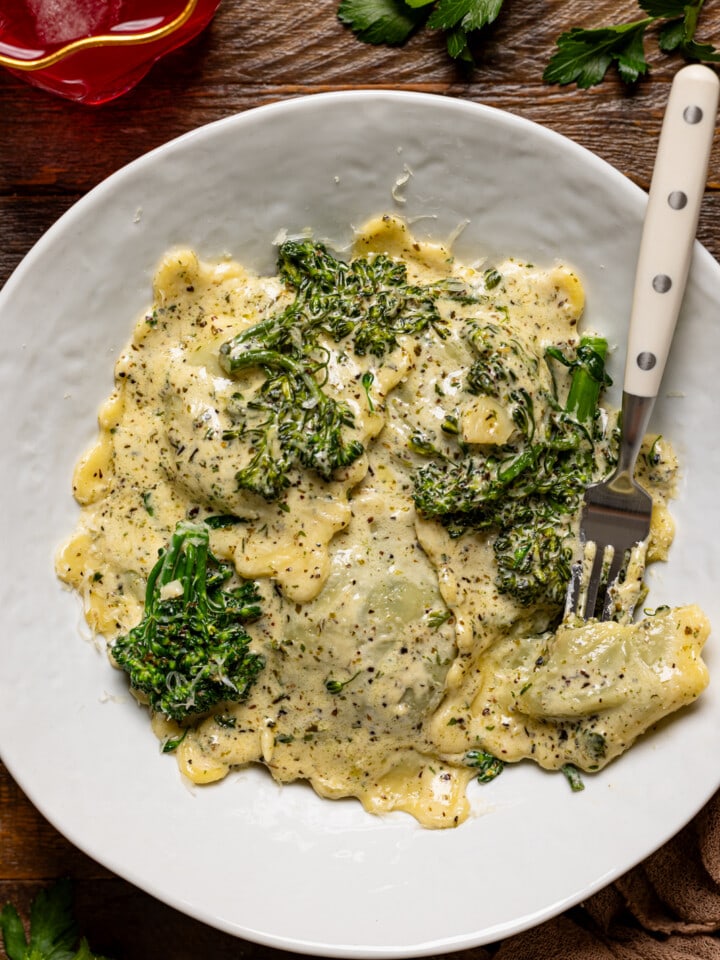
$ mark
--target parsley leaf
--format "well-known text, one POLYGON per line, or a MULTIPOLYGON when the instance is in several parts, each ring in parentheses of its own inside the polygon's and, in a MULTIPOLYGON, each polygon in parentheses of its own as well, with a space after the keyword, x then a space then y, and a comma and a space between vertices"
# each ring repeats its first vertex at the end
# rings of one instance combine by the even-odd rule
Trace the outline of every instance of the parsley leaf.
POLYGON ((448 53, 453 59, 459 59, 468 62, 472 62, 472 55, 470 50, 467 32, 461 27, 457 27, 447 31, 446 37, 446 45, 448 53))
POLYGON ((704 43, 699 43, 693 40, 684 40, 679 49, 687 59, 708 62, 720 63, 720 52, 710 44, 704 43))
POLYGON ((658 46, 664 52, 678 52, 689 60, 720 62, 720 53, 711 44, 699 43, 694 40, 700 13, 705 0, 638 0, 639 5, 648 16, 639 21, 591 29, 574 28, 562 34, 556 42, 557 48, 543 74, 543 79, 549 83, 567 84, 575 82, 581 88, 587 88, 601 82, 614 62, 622 81, 633 83, 648 71, 644 45, 647 28, 660 22, 658 34, 658 46))
POLYGON ((685 34, 684 19, 670 21, 663 26, 659 34, 658 41, 659 48, 664 52, 673 52, 679 50, 685 41, 685 34))
POLYGON ((427 23, 428 27, 434 29, 449 29, 459 26, 468 31, 480 29, 487 24, 491 23, 497 18, 504 0, 439 0, 427 23))
POLYGON ((463 20, 463 25, 466 30, 478 30, 494 22, 500 14, 504 0, 475 0, 471 9, 463 20))
POLYGON ((420 7, 408 4, 403 0, 341 0, 338 10, 338 18, 345 25, 351 28, 361 41, 371 44, 381 44, 398 45, 404 43, 417 28, 422 25, 427 18, 427 12, 420 7))
POLYGON ((446 45, 450 57, 469 62, 473 60, 469 45, 470 35, 494 21, 500 13, 504 0, 341 0, 338 10, 338 19, 353 31, 359 39, 367 43, 397 45, 404 43, 416 30, 424 26, 446 32, 446 45))
POLYGON ((664 24, 660 31, 658 41, 659 48, 664 52, 679 52, 688 59, 709 62, 720 62, 720 53, 711 44, 699 43, 693 39, 697 26, 699 7, 690 5, 685 8, 684 16, 680 18, 671 20, 664 24))
POLYGON ((103 959, 91 951, 86 939, 82 937, 77 951, 72 960, 103 960, 103 959))
POLYGON ((86 939, 81 939, 77 947, 78 931, 72 911, 72 894, 70 880, 62 880, 46 890, 41 890, 31 904, 29 938, 27 939, 22 921, 16 909, 7 903, 0 914, 0 929, 6 954, 10 960, 104 960, 91 952, 86 939))
POLYGON ((29 947, 32 955, 36 954, 39 960, 72 960, 74 955, 73 944, 77 937, 77 929, 72 913, 72 895, 69 881, 64 880, 48 890, 41 890, 31 905, 30 920, 30 936, 29 947))
POLYGON ((4 946, 9 960, 23 960, 27 946, 23 924, 15 908, 10 904, 6 904, 0 916, 0 929, 2 933, 4 946))
MULTIPOLYGON (((556 43, 556 49, 543 74, 545 82, 564 85, 574 83, 585 89, 600 83, 614 64, 623 82, 633 83, 648 72, 645 45, 648 27, 656 27, 659 49, 667 53, 677 52, 687 59, 720 63, 720 51, 710 44, 694 40, 700 13, 706 0, 638 0, 638 5, 647 16, 636 21, 588 29, 575 27, 561 34, 556 43)), ((504 0, 339 0, 338 19, 362 41, 373 44, 401 45, 421 28, 444 31, 447 50, 450 58, 472 64, 474 60, 470 45, 472 36, 494 22, 500 14, 504 0)))
POLYGON ((650 18, 616 26, 593 29, 572 28, 557 39, 557 50, 544 71, 543 78, 548 83, 568 84, 574 82, 581 88, 586 89, 601 82, 612 63, 616 63, 623 79, 627 82, 637 80, 639 76, 647 72, 648 67, 644 52, 644 32, 651 21, 650 18))
POLYGON ((686 0, 638 0, 640 7, 651 17, 658 19, 669 19, 683 16, 687 5, 686 0))

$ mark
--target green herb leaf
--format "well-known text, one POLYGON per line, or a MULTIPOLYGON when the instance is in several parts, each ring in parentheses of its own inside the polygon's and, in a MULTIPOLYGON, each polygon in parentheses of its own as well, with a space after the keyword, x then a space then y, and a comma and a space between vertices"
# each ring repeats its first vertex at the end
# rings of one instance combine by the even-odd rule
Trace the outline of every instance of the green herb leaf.
POLYGON ((448 30, 457 25, 468 15, 473 4, 473 0, 439 0, 428 21, 428 27, 432 29, 443 29, 448 30))
POLYGON ((650 17, 661 19, 666 19, 684 16, 686 7, 694 4, 689 4, 684 0, 638 0, 640 6, 650 17))
POLYGON ((375 409, 371 394, 371 390, 374 380, 374 374, 370 371, 366 371, 361 378, 361 384, 365 392, 369 412, 373 413, 375 409))
POLYGON ((630 23, 594 29, 574 28, 560 36, 557 41, 557 50, 551 59, 543 75, 545 82, 564 85, 575 82, 583 90, 601 82, 612 63, 616 63, 622 79, 626 82, 633 82, 646 72, 648 68, 644 52, 644 33, 651 20, 647 19, 630 23))
POLYGON ((484 271, 484 275, 485 289, 489 291, 497 287, 502 281, 502 275, 498 272, 496 268, 490 268, 484 271))
POLYGON ((710 44, 704 43, 699 43, 692 40, 686 40, 680 45, 679 50, 687 59, 708 62, 720 62, 720 52, 710 44))
POLYGON ((203 522, 211 529, 222 529, 231 526, 233 526, 247 522, 245 519, 231 514, 225 514, 223 515, 213 515, 204 518, 203 522))
POLYGON ((432 629, 436 630, 438 629, 451 618, 452 614, 449 610, 444 609, 442 610, 433 610, 428 613, 426 619, 428 624, 432 629))
MULTIPOLYGON (((667 12, 657 16, 675 17, 664 24, 659 34, 658 43, 661 50, 665 52, 680 52, 686 59, 710 62, 720 62, 720 53, 713 45, 706 43, 698 43, 694 39, 698 24, 698 19, 704 0, 696 0, 692 4, 678 4, 674 12, 667 12)), ((665 5, 671 7, 671 3, 665 5)))
POLYGON ((644 40, 644 28, 629 31, 627 35, 627 41, 624 45, 617 48, 614 58, 617 63, 617 69, 622 80, 627 83, 633 83, 648 71, 648 65, 645 57, 644 40))
POLYGON ((103 960, 103 958, 97 955, 92 952, 86 939, 82 938, 80 942, 79 947, 72 960, 103 960))
POLYGON ((673 52, 677 50, 686 42, 685 29, 685 24, 683 19, 671 21, 665 24, 660 31, 658 38, 658 46, 664 52, 673 52))
POLYGON ((325 683, 326 690, 330 693, 334 695, 341 693, 347 685, 348 685, 359 676, 362 671, 357 671, 354 675, 345 681, 341 681, 332 679, 328 679, 325 683))
POLYGON ((557 49, 543 75, 546 82, 564 84, 575 82, 583 89, 601 82, 613 61, 617 66, 620 77, 627 83, 633 83, 648 70, 644 48, 644 34, 648 26, 663 21, 658 33, 658 46, 664 53, 679 52, 688 60, 720 62, 720 52, 709 43, 698 43, 694 39, 704 0, 639 0, 639 5, 648 16, 643 20, 590 30, 575 28, 561 35, 557 41, 557 49))
POLYGON ((470 51, 467 32, 461 27, 456 27, 446 32, 446 47, 449 55, 456 60, 461 60, 465 62, 472 62, 472 55, 470 51))
POLYGON ((475 0, 464 20, 462 25, 467 31, 475 30, 479 30, 495 21, 500 14, 503 4, 503 0, 475 0))
POLYGON ((383 44, 398 45, 404 43, 417 28, 423 24, 427 17, 427 11, 423 8, 429 4, 410 5, 401 0, 341 0, 338 10, 338 19, 348 27, 364 42, 372 44, 383 44))
POLYGON ((465 31, 478 30, 496 19, 503 5, 503 0, 440 0, 428 21, 428 27, 435 29, 450 29, 456 26, 461 26, 465 31))
POLYGON ((36 953, 38 960, 72 960, 75 954, 74 945, 77 940, 78 932, 72 912, 72 888, 69 880, 61 880, 49 889, 40 891, 32 903, 30 915, 30 933, 29 948, 31 956, 36 953))
POLYGON ((491 781, 497 777, 504 769, 504 762, 491 754, 481 749, 475 749, 467 752, 465 756, 465 763, 470 766, 478 770, 477 776, 477 780, 482 783, 486 783, 491 781))
POLYGON ((561 767, 561 771, 565 776, 572 791, 577 792, 583 791, 585 788, 580 772, 574 765, 568 763, 561 767))
POLYGON ((368 43, 398 45, 404 43, 412 33, 423 26, 446 31, 446 45, 448 53, 453 59, 472 62, 468 36, 494 21, 500 13, 504 0, 341 0, 338 10, 338 16, 341 22, 353 30, 360 40, 368 43))
POLYGON ((180 734, 173 736, 169 736, 162 741, 161 750, 162 754, 170 753, 177 749, 178 747, 186 737, 188 731, 185 729, 180 734))
POLYGON ((20 917, 16 909, 10 904, 6 904, 0 915, 0 929, 2 933, 4 947, 9 960, 24 960, 27 946, 24 928, 20 917))
POLYGON ((0 929, 6 954, 9 960, 106 960, 90 950, 87 940, 83 937, 76 948, 78 933, 72 910, 72 889, 70 880, 62 880, 39 892, 32 903, 30 913, 30 932, 29 943, 26 939, 22 921, 16 909, 7 903, 0 914, 0 929))

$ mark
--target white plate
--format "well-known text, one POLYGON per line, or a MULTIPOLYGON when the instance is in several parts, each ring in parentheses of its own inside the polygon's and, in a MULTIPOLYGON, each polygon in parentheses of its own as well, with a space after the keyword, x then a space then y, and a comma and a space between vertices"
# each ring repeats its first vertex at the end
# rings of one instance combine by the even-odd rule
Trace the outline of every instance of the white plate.
MULTIPOLYGON (((560 775, 547 775, 528 764, 509 769, 491 785, 471 789, 475 816, 456 831, 427 832, 402 813, 375 820, 354 801, 323 802, 303 785, 280 788, 260 768, 237 773, 215 786, 189 789, 181 781, 173 758, 160 755, 145 714, 126 694, 124 680, 83 635, 78 602, 53 577, 53 550, 72 530, 77 511, 69 492, 73 463, 95 434, 95 411, 111 388, 113 361, 149 300, 151 273, 166 247, 191 243, 205 258, 229 252, 246 264, 272 272, 275 235, 308 227, 342 248, 356 224, 385 209, 416 219, 416 232, 442 240, 467 221, 455 245, 459 257, 514 254, 541 264, 570 258, 587 284, 588 320, 622 345, 645 195, 609 166, 567 140, 516 117, 474 104, 433 96, 379 91, 317 95, 251 111, 195 131, 131 164, 90 193, 59 221, 29 254, 0 297, 3 338, 0 360, 3 538, 0 595, 3 614, 0 713, 0 747, 9 770, 44 815, 77 846, 118 874, 184 912, 243 938, 299 952, 341 957, 400 957, 436 954, 498 940, 565 910, 637 863, 683 826, 720 785, 720 683, 712 684, 701 700, 572 794, 560 775)), ((655 572, 650 602, 698 602, 720 623, 716 482, 720 471, 720 447, 712 440, 720 335, 720 267, 698 245, 685 307, 654 424, 675 441, 685 469, 676 508, 678 534, 669 564, 655 572)), ((720 676, 716 637, 706 647, 711 671, 720 676)), ((620 346, 611 364, 618 379, 623 360, 620 346)))

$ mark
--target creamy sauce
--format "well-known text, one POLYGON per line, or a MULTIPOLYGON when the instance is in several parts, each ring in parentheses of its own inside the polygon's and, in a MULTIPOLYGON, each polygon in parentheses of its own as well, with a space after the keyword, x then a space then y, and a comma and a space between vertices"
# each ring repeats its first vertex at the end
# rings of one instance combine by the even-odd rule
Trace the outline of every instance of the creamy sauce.
MULTIPOLYGON (((168 254, 155 275, 153 308, 138 324, 116 367, 116 391, 99 412, 100 438, 75 469, 74 492, 83 509, 78 528, 56 559, 59 576, 82 594, 90 627, 111 641, 141 620, 146 578, 179 519, 222 513, 241 517, 242 523, 210 532, 214 554, 232 560, 239 576, 258 579, 264 615, 247 629, 267 662, 247 700, 213 712, 190 727, 175 751, 182 772, 198 784, 221 779, 234 767, 260 761, 280 783, 306 779, 324 797, 356 796, 370 812, 405 810, 429 827, 455 826, 469 814, 466 788, 475 771, 464 761, 467 751, 483 749, 504 760, 532 759, 550 770, 571 762, 586 771, 602 767, 661 717, 695 698, 708 682, 700 651, 710 627, 697 607, 659 613, 640 623, 568 623, 549 634, 550 612, 542 607, 523 607, 498 591, 491 533, 452 538, 441 524, 418 517, 412 499, 412 473, 423 460, 408 445, 418 431, 443 439, 441 424, 453 416, 466 443, 486 448, 507 442, 515 428, 510 412, 492 398, 467 394, 462 385, 474 351, 462 333, 470 318, 503 326, 533 356, 542 357, 547 346, 574 348, 584 303, 581 281, 562 264, 545 270, 510 260, 496 266, 501 282, 489 286, 485 269, 458 264, 444 247, 415 241, 402 222, 387 216, 372 222, 356 237, 355 256, 383 253, 406 262, 411 280, 424 283, 456 277, 476 294, 481 303, 441 297, 437 304, 449 332, 403 336, 382 359, 329 349, 326 391, 347 401, 364 455, 329 481, 303 469, 275 502, 238 488, 235 474, 248 463, 248 448, 232 438, 234 396, 255 396, 263 379, 258 369, 230 378, 218 362, 221 344, 290 303, 293 294, 276 278, 251 275, 235 262, 205 263, 185 249, 168 254), (369 390, 360 385, 372 373, 369 390)), ((642 479, 656 501, 648 559, 663 559, 673 538, 668 506, 677 466, 670 446, 658 440, 642 479)), ((161 740, 183 734, 178 725, 156 714, 152 724, 161 740)), ((540 402, 549 385, 546 365, 539 364, 536 382, 523 384, 540 402)), ((623 589, 641 593, 641 575, 623 589)))

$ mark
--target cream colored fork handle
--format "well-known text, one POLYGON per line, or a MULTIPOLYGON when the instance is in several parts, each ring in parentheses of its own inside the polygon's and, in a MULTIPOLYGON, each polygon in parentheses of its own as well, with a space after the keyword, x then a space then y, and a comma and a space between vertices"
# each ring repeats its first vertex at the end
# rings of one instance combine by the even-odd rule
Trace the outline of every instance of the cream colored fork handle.
POLYGON ((624 387, 625 392, 641 397, 657 397, 685 289, 705 184, 717 113, 719 83, 717 75, 710 69, 701 65, 691 65, 680 70, 673 80, 660 136, 639 252, 629 332, 624 387))

